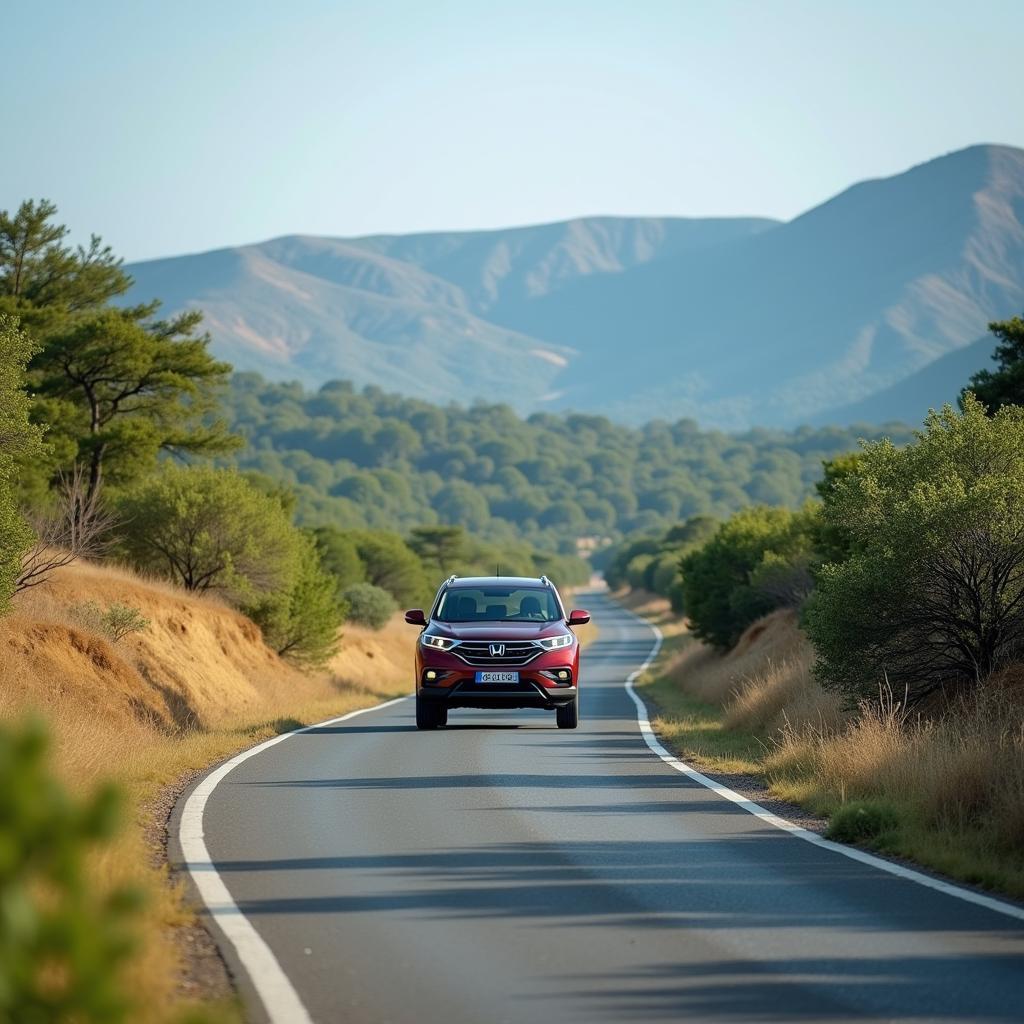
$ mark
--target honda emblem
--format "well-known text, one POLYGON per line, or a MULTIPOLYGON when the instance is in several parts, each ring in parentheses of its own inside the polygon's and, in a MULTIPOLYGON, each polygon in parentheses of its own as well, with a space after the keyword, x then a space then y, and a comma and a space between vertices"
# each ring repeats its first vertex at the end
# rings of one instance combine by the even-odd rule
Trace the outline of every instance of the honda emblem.
POLYGON ((491 657, 502 657, 505 652, 505 645, 502 643, 491 643, 489 646, 489 652, 491 657))

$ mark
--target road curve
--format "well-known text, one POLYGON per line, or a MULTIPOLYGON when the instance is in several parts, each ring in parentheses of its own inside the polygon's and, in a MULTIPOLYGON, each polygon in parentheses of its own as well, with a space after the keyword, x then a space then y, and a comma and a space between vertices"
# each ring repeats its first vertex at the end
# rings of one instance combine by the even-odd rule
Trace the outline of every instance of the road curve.
MULTIPOLYGON (((650 752, 637 729, 636 709, 622 683, 652 650, 653 631, 598 593, 585 599, 600 627, 600 637, 584 654, 584 693, 579 731, 556 731, 553 713, 454 711, 447 730, 416 733, 411 700, 289 737, 234 767, 208 794, 202 826, 211 863, 237 908, 217 914, 242 914, 254 926, 314 1022, 480 1022, 630 1021, 1020 1021, 1024 1016, 1024 924, 794 838, 675 771, 650 752)), ((253 1021, 268 1019, 249 979, 238 973, 253 1021)), ((239 968, 235 952, 220 935, 228 962, 239 968)))

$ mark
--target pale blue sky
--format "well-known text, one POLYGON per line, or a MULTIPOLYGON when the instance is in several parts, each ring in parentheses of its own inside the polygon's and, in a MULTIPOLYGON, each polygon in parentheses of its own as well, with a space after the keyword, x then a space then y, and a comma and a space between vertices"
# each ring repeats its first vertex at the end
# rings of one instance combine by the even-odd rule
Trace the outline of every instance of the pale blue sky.
POLYGON ((705 0, 590 0, 316 2, 67 0, 19 4, 4 14, 0 123, 6 150, 0 160, 0 209, 31 195, 53 198, 77 237, 96 230, 129 260, 194 251, 297 232, 339 235, 503 226, 594 214, 793 216, 856 180, 888 174, 977 141, 1024 145, 1024 87, 1018 63, 1024 11, 1021 0, 818 0, 705 0))

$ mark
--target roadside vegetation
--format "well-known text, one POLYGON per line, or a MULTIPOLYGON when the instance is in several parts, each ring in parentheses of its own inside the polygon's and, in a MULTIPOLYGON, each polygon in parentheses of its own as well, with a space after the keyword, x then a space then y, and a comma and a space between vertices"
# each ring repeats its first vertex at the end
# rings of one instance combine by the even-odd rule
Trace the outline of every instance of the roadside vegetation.
POLYGON ((607 576, 613 586, 660 594, 659 614, 667 617, 665 654, 643 686, 658 708, 657 729, 682 752, 710 771, 758 775, 774 793, 828 818, 829 835, 908 858, 972 883, 1024 897, 1024 408, 1020 407, 1024 321, 991 325, 999 338, 998 369, 975 377, 1004 402, 990 411, 968 390, 959 408, 932 412, 912 442, 899 449, 889 441, 863 442, 859 451, 827 463, 816 501, 796 510, 767 507, 748 508, 714 527, 696 522, 624 543, 610 555, 607 576))
POLYGON ((427 519, 398 530, 297 517, 297 496, 287 482, 236 464, 246 440, 228 424, 224 405, 231 367, 212 358, 198 312, 164 320, 157 301, 129 308, 118 304, 131 283, 114 254, 95 236, 86 247, 71 247, 53 205, 43 200, 0 215, 0 789, 7 795, 4 824, 17 856, 0 868, 4 912, 0 914, 0 1020, 177 1022, 192 1003, 221 1020, 238 1017, 232 992, 193 987, 182 955, 194 917, 162 865, 162 833, 170 793, 209 764, 271 735, 407 692, 410 636, 397 608, 428 603, 443 573, 550 573, 567 586, 585 579, 589 571, 573 552, 542 551, 515 536, 480 542, 461 526, 427 519), (52 820, 28 814, 37 787, 52 795, 52 820))

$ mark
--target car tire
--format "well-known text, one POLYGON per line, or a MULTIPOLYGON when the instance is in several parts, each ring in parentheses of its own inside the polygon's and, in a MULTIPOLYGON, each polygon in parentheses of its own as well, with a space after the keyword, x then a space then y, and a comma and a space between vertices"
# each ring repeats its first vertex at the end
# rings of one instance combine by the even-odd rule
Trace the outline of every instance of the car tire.
POLYGON ((578 697, 570 702, 556 709, 556 724, 559 729, 575 729, 578 725, 578 697))
POLYGON ((432 702, 416 696, 416 726, 418 730, 432 730, 443 724, 446 717, 447 709, 432 702))

